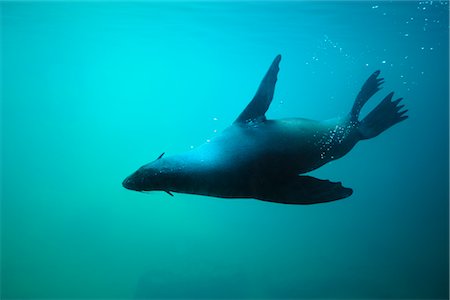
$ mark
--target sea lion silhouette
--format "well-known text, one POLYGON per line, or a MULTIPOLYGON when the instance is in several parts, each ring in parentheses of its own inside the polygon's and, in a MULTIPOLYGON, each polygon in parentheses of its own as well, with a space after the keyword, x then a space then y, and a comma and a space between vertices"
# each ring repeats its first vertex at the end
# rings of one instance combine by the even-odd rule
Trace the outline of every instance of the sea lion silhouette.
POLYGON ((225 198, 251 198, 267 201, 288 204, 311 204, 327 202, 349 197, 352 193, 352 189, 343 187, 340 182, 332 182, 305 175, 300 175, 318 168, 347 154, 358 141, 375 137, 390 127, 406 119, 406 110, 401 111, 403 105, 399 105, 402 98, 392 101, 393 92, 389 93, 367 116, 360 121, 359 114, 363 106, 380 88, 384 78, 378 78, 380 71, 374 72, 367 80, 358 94, 350 112, 346 117, 320 121, 298 118, 275 120, 268 120, 265 116, 273 97, 281 55, 277 55, 262 81, 254 97, 234 122, 219 135, 202 145, 185 153, 164 157, 162 153, 156 160, 143 166, 123 181, 123 186, 128 189, 138 191, 150 191, 157 190, 169 193, 173 192, 204 195, 225 198))

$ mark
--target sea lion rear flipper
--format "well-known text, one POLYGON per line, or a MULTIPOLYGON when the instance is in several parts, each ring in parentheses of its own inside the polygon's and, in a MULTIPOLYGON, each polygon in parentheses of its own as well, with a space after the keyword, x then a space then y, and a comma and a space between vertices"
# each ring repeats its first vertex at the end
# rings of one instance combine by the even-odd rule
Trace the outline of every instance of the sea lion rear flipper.
POLYGON ((255 198, 266 201, 288 204, 314 204, 334 201, 348 197, 353 193, 352 189, 343 187, 340 182, 332 182, 328 180, 323 180, 308 176, 296 176, 296 177, 277 187, 269 187, 271 188, 255 198))
POLYGON ((281 55, 277 55, 271 65, 269 69, 263 79, 255 95, 251 101, 235 121, 234 123, 244 123, 256 120, 265 120, 265 113, 268 109, 273 98, 277 76, 279 69, 279 63, 281 59, 281 55))
POLYGON ((384 78, 378 78, 381 71, 377 70, 366 80, 356 98, 350 114, 352 121, 358 121, 359 115, 362 108, 367 102, 375 93, 381 89, 381 86, 384 82, 384 78))
POLYGON ((392 126, 408 118, 409 117, 405 114, 409 111, 406 109, 401 109, 405 106, 400 104, 403 98, 399 98, 395 100, 392 100, 394 92, 391 92, 360 122, 358 129, 361 135, 361 139, 369 139, 375 137, 392 126))

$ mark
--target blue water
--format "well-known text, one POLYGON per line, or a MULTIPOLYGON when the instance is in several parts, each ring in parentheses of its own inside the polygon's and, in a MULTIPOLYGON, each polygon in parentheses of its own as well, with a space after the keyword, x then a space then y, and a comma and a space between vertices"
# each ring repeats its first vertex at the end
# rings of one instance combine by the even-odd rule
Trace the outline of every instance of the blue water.
POLYGON ((449 128, 449 6, 447 2, 133 2, 1 2, 2 137, 1 184, 1 299, 34 298, 293 298, 448 298, 449 280, 449 128), (339 181, 355 190, 353 196, 336 202, 307 206, 284 205, 252 200, 236 200, 177 194, 173 198, 162 192, 143 194, 124 189, 120 182, 134 170, 165 152, 167 156, 194 148, 219 133, 233 121, 250 100, 275 55, 283 54, 274 100, 266 116, 270 118, 298 117, 324 119, 347 115, 364 80, 378 68, 387 82, 370 103, 365 113, 391 91, 404 98, 411 117, 372 140, 362 141, 348 155, 311 173, 319 178, 339 181))

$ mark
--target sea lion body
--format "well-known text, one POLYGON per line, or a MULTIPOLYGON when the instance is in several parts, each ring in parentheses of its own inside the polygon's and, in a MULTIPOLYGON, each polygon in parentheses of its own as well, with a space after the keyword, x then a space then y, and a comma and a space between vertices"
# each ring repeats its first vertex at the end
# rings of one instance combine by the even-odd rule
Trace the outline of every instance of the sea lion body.
MULTIPOLYGON (((346 154, 358 141, 357 132, 348 121, 336 119, 323 122, 305 119, 296 118, 294 119, 270 120, 250 126, 233 125, 224 130, 221 134, 195 149, 187 152, 160 159, 159 164, 169 173, 176 172, 178 180, 169 185, 169 180, 165 180, 165 187, 171 191, 185 193, 206 195, 229 198, 259 198, 258 192, 263 191, 266 186, 277 184, 290 177, 306 173, 346 154)), ((147 168, 154 168, 155 164, 150 164, 147 168)))
POLYGON ((377 78, 379 71, 371 75, 359 93, 351 112, 346 117, 322 121, 317 121, 299 118, 275 120, 266 120, 265 115, 272 99, 281 56, 277 56, 263 80, 254 98, 232 125, 227 128, 220 134, 206 143, 187 152, 165 157, 161 156, 156 160, 142 167, 122 182, 125 188, 140 191, 161 190, 169 193, 174 192, 204 195, 226 198, 253 198, 266 201, 291 204, 308 204, 326 202, 344 198, 352 195, 352 190, 337 183, 302 175, 319 167, 348 153, 358 141, 374 137, 391 126, 405 119, 404 112, 398 112, 400 99, 391 102, 392 92, 364 119, 358 122, 359 112, 367 100, 378 90, 382 80, 377 78))

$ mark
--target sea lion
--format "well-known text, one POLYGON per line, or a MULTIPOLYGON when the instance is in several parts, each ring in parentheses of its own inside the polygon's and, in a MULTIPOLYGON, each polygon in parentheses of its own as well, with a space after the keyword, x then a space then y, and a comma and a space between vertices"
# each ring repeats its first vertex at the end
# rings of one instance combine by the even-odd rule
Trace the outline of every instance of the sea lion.
POLYGON ((346 117, 320 121, 298 118, 275 120, 267 120, 265 115, 273 98, 281 55, 277 55, 262 81, 254 97, 234 122, 219 135, 208 142, 190 151, 172 156, 163 157, 164 152, 154 161, 143 166, 123 181, 123 186, 128 189, 138 191, 164 191, 173 196, 172 192, 194 194, 226 198, 251 198, 285 204, 310 204, 328 202, 348 197, 353 193, 352 189, 344 187, 340 182, 332 182, 301 174, 305 174, 345 155, 361 140, 373 138, 390 127, 408 118, 405 114, 408 110, 400 110, 404 106, 399 104, 402 98, 392 101, 393 92, 389 93, 367 116, 360 121, 359 114, 363 106, 380 88, 384 78, 378 78, 380 71, 374 72, 367 80, 358 94, 350 112, 346 117))

